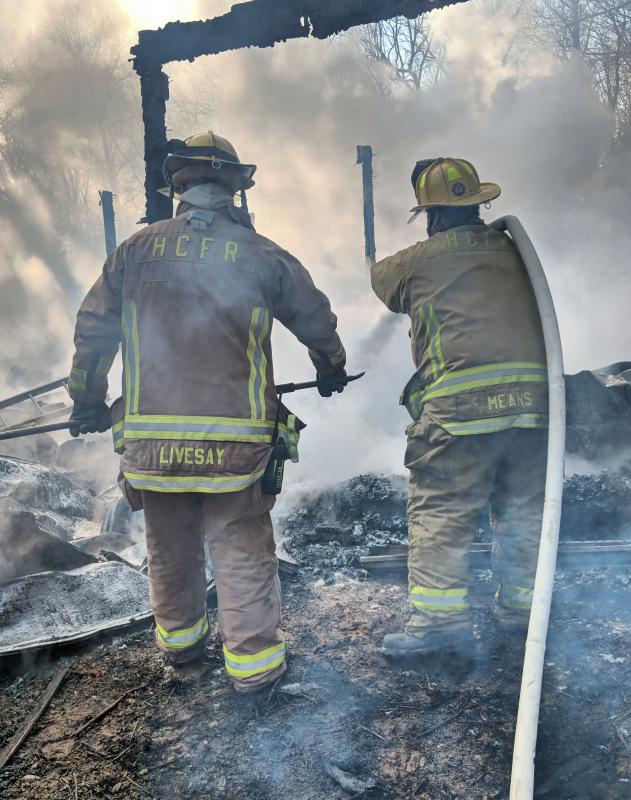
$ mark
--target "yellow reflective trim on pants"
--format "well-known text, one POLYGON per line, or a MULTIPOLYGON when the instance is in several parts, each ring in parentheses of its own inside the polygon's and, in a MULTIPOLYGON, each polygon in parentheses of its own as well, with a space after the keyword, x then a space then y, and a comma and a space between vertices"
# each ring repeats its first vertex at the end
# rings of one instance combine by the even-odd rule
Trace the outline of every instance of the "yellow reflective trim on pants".
POLYGON ((208 620, 205 613, 204 616, 194 625, 188 628, 166 631, 156 620, 156 636, 160 644, 167 649, 181 649, 193 646, 199 642, 209 630, 208 620))
POLYGON ((235 678, 246 678, 274 670, 284 662, 286 653, 285 644, 282 643, 253 654, 247 655, 238 655, 231 652, 224 645, 223 650, 226 670, 228 674, 235 678))
POLYGON ((440 589, 417 586, 411 586, 408 598, 411 606, 415 609, 440 613, 449 612, 460 612, 469 610, 469 592, 466 587, 462 587, 447 589, 440 589))
POLYGON ((534 589, 530 588, 507 584, 502 584, 498 589, 495 598, 504 608, 528 611, 531 609, 534 589))
POLYGON ((153 475, 124 472, 124 476, 133 488, 142 491, 154 491, 168 493, 175 493, 198 492, 211 494, 216 493, 225 493, 242 490, 254 484, 263 474, 265 470, 259 470, 255 472, 243 475, 225 475, 213 477, 201 475, 180 476, 166 475, 153 475))

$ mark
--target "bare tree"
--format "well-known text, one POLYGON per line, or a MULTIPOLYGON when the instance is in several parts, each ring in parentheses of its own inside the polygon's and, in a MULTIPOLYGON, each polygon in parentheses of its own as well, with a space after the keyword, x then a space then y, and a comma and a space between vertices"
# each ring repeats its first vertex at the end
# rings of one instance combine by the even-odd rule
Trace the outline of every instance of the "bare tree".
POLYGON ((594 84, 601 98, 615 117, 616 125, 615 139, 618 144, 631 141, 631 2, 627 0, 535 0, 535 20, 547 35, 560 58, 580 56, 590 68, 594 79, 594 84))
MULTIPOLYGON (((77 240, 92 238, 100 243, 101 236, 97 190, 105 188, 116 193, 119 217, 128 212, 134 223, 143 204, 144 171, 142 138, 143 134, 138 80, 128 62, 129 37, 124 16, 116 13, 109 4, 87 6, 77 0, 68 0, 56 5, 36 36, 23 51, 11 53, 0 62, 0 190, 10 191, 13 179, 28 187, 32 195, 45 199, 54 229, 61 235, 77 240)), ((197 126, 208 127, 212 87, 206 80, 202 87, 196 85, 194 101, 178 86, 176 105, 193 131, 197 126)))
POLYGON ((359 49, 373 68, 373 77, 376 83, 387 90, 396 84, 403 85, 414 91, 435 84, 443 72, 445 55, 444 48, 435 41, 432 36, 425 14, 413 19, 399 17, 365 26, 362 30, 359 49), (382 74, 378 76, 378 68, 386 68, 386 80, 384 85, 382 74))

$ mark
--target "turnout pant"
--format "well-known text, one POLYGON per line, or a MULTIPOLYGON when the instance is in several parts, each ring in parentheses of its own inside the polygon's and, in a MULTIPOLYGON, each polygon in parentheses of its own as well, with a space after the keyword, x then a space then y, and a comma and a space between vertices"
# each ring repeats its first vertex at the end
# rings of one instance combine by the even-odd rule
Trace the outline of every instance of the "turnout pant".
POLYGON ((547 450, 547 430, 517 429, 478 435, 452 436, 429 418, 422 419, 408 428, 407 466, 410 470, 408 504, 409 548, 408 559, 410 616, 406 631, 420 637, 429 630, 469 627, 468 555, 474 536, 476 518, 489 502, 494 533, 494 564, 497 578, 496 613, 510 623, 526 624, 531 605, 539 542, 544 497, 547 450))
POLYGON ((207 538, 217 586, 219 630, 222 638, 226 670, 236 689, 243 691, 253 690, 276 680, 285 671, 285 646, 280 624, 281 604, 277 562, 270 511, 274 503, 274 498, 261 494, 260 482, 242 491, 218 494, 142 492, 145 516, 151 603, 155 613, 157 646, 166 653, 197 645, 206 637, 208 630, 203 540, 204 532, 207 538))

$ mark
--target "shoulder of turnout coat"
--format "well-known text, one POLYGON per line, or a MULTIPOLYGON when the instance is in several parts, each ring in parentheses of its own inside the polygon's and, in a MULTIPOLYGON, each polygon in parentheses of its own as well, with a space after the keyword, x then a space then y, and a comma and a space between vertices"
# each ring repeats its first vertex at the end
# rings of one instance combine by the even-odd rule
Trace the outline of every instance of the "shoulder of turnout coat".
MULTIPOLYGON (((259 480, 268 459, 277 405, 270 338, 274 318, 280 320, 307 348, 317 370, 325 374, 345 365, 345 351, 336 332, 337 320, 325 295, 316 288, 308 272, 291 254, 244 225, 226 209, 185 211, 176 217, 150 225, 126 240, 107 260, 102 273, 86 297, 78 313, 70 391, 73 399, 95 404, 106 397, 108 372, 121 341, 124 366, 122 396, 112 407, 115 447, 123 453, 122 472, 134 489, 167 492, 229 492, 244 489, 259 480)), ((282 408, 281 431, 295 445, 302 422, 282 408)))
POLYGON ((377 263, 371 271, 372 289, 391 311, 410 315, 412 355, 417 370, 404 389, 401 399, 415 422, 423 413, 430 416, 452 436, 494 432, 514 428, 541 428, 547 426, 547 374, 544 343, 535 299, 521 258, 507 235, 483 224, 461 226, 435 235, 377 263))

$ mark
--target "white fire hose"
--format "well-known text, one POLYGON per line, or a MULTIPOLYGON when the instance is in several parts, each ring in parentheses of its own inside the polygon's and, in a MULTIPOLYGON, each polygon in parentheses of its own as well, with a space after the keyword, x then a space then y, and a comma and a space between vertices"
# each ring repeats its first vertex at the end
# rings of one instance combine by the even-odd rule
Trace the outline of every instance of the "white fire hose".
POLYGON ((557 555, 564 475, 565 429, 565 389, 562 350, 556 313, 547 280, 536 251, 527 233, 516 217, 506 216, 490 224, 495 229, 508 231, 525 264, 538 307, 542 325, 547 360, 549 387, 549 430, 545 497, 538 559, 525 653, 514 744, 510 790, 510 800, 532 800, 534 788, 534 764, 546 643, 557 555))

